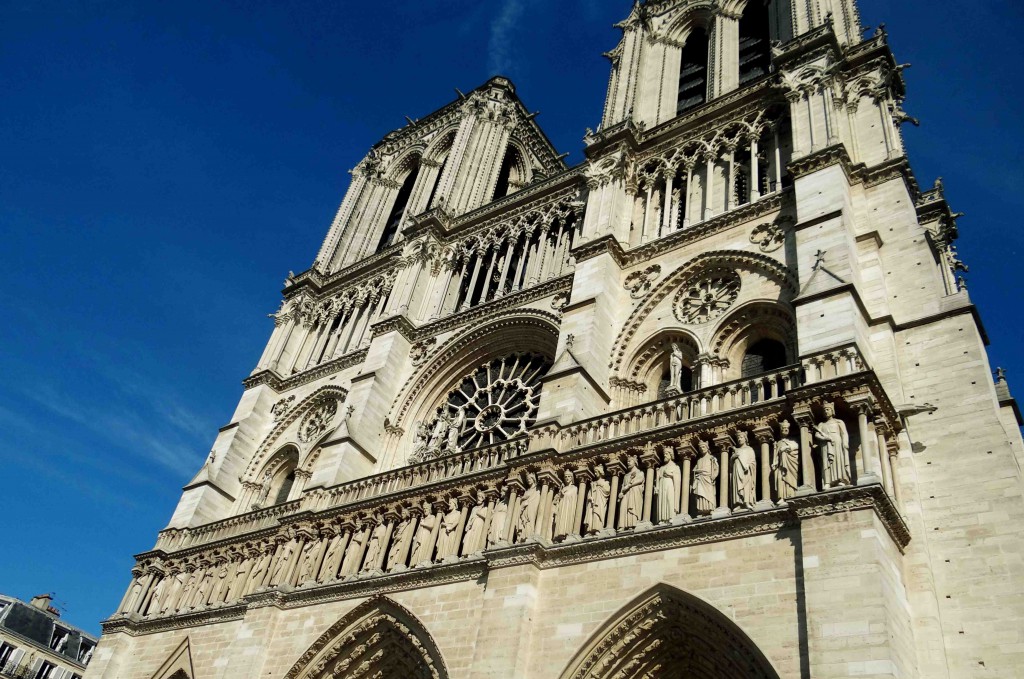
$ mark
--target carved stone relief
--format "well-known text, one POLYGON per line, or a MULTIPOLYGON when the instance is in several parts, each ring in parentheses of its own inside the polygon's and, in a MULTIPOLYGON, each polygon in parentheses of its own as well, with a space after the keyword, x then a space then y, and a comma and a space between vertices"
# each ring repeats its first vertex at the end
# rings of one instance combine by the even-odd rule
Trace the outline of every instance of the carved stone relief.
POLYGON ((705 274, 699 278, 683 286, 674 298, 673 309, 678 320, 687 324, 703 324, 720 318, 732 305, 737 299, 740 289, 740 277, 734 270, 720 269, 705 274))

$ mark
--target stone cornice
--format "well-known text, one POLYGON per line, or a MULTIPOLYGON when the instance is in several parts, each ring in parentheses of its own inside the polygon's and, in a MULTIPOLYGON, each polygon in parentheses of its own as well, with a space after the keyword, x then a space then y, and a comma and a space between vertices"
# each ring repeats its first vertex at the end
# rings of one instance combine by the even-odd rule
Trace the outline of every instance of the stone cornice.
POLYGON ((249 389, 264 383, 275 391, 280 393, 323 378, 336 373, 363 362, 368 352, 367 347, 346 354, 342 356, 286 378, 271 370, 263 370, 243 380, 244 389, 249 389))
POLYGON ((493 570, 512 566, 531 565, 539 569, 548 569, 757 536, 798 528, 801 522, 813 518, 857 511, 874 511, 895 546, 902 552, 910 541, 910 532, 889 497, 878 483, 824 491, 790 499, 788 504, 755 511, 739 511, 725 517, 702 518, 679 524, 659 525, 644 531, 627 531, 608 536, 595 536, 573 542, 555 543, 532 541, 486 550, 481 556, 463 558, 458 561, 376 575, 363 574, 317 586, 264 591, 249 595, 240 603, 197 612, 145 619, 133 615, 113 617, 102 623, 103 634, 125 633, 136 636, 242 619, 249 608, 272 606, 282 609, 293 609, 328 602, 455 582, 479 580, 493 570))
POLYGON ((823 169, 837 165, 841 167, 850 185, 863 183, 868 187, 875 186, 895 178, 900 178, 905 181, 909 193, 914 200, 920 194, 918 185, 905 156, 900 156, 869 167, 863 163, 853 164, 844 144, 838 143, 821 149, 791 161, 787 169, 796 180, 823 169))

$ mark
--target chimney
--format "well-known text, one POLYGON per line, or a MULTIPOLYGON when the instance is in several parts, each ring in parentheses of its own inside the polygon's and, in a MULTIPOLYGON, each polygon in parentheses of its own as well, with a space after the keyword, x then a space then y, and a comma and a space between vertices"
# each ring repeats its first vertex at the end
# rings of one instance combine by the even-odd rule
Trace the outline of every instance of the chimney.
POLYGON ((53 598, 50 593, 45 593, 31 598, 30 605, 38 609, 52 613, 56 612, 56 609, 49 605, 53 598))

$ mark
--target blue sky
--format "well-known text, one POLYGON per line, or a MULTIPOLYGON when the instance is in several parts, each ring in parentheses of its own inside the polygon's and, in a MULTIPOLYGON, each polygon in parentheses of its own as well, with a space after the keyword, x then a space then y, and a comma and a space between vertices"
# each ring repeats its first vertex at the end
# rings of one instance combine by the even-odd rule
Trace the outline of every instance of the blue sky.
MULTIPOLYGON (((9 0, 0 7, 0 152, 1 316, 0 445, 4 554, 0 561, 0 591, 23 598, 53 590, 69 621, 95 632, 123 595, 134 553, 149 549, 172 512, 182 486, 201 465, 219 427, 228 423, 246 377, 263 349, 286 271, 309 267, 347 185, 347 172, 384 133, 404 124, 404 116, 421 117, 498 72, 510 77, 558 149, 579 162, 584 128, 598 123, 609 70, 600 54, 614 46, 629 1, 530 0, 402 2, 219 2, 125 3, 101 0, 9 0)), ((1024 10, 1015 0, 987 0, 977 3, 865 0, 861 5, 863 23, 886 22, 898 59, 909 62, 907 112, 922 119, 921 129, 905 128, 912 162, 923 187, 942 175, 954 209, 962 210, 960 254, 971 267, 970 290, 990 334, 993 365, 1004 365, 1024 397, 1024 363, 1014 350, 1022 330, 1019 261, 1024 237, 1016 216, 1024 207, 1020 31, 1024 10)))

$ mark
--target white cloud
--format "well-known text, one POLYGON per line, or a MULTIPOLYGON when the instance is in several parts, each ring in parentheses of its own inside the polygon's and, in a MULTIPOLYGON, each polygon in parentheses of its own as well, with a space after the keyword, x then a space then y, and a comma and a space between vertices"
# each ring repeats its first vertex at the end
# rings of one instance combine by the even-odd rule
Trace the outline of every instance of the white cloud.
POLYGON ((504 0, 495 18, 491 21, 488 48, 488 65, 492 74, 508 74, 514 67, 513 59, 515 55, 513 34, 517 29, 525 7, 525 0, 504 0))

